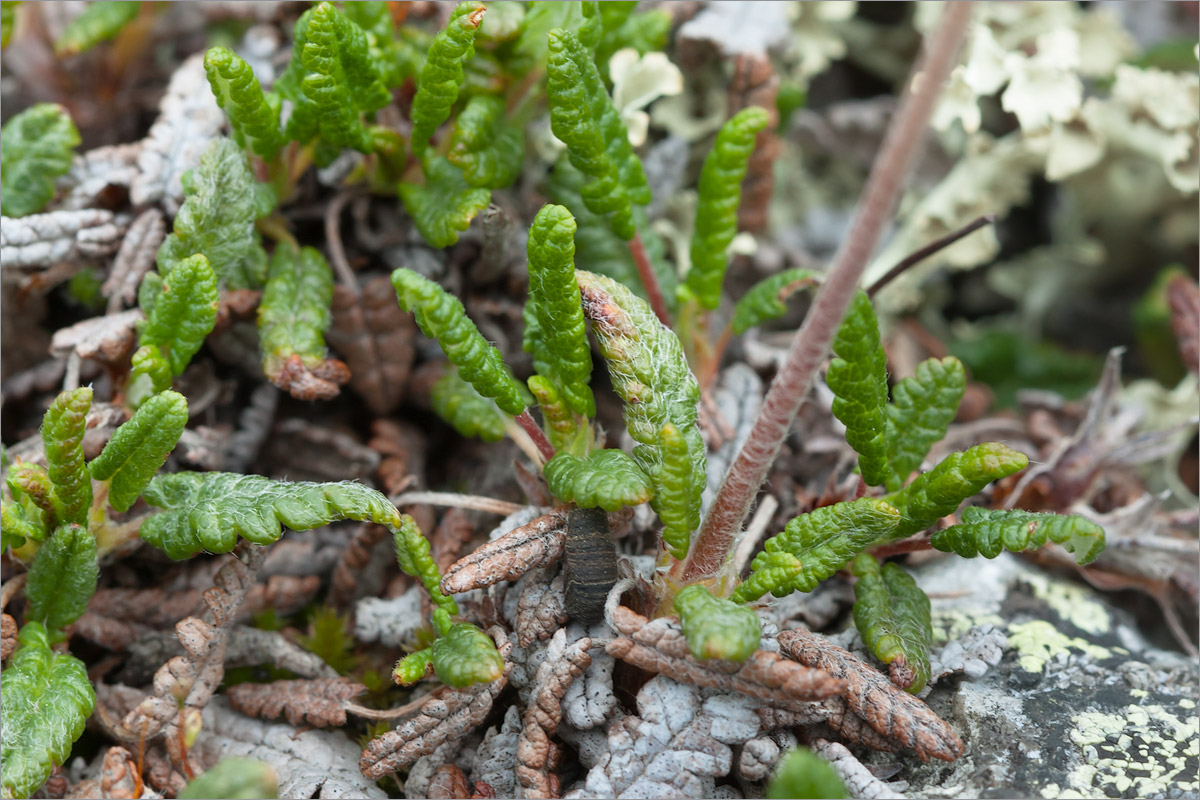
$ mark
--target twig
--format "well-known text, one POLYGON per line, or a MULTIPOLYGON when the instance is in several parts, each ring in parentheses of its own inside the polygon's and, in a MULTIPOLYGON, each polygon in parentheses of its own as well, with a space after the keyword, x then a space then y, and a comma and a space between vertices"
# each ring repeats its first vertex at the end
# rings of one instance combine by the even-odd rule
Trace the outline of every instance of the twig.
POLYGON ((21 573, 6 581, 0 589, 0 610, 4 609, 13 596, 24 587, 27 579, 27 573, 21 573))
POLYGON ((963 41, 972 10, 969 3, 946 4, 941 23, 928 42, 925 58, 914 71, 874 164, 851 228, 802 328, 795 335, 788 357, 774 379, 755 424, 729 470, 722 485, 703 522, 692 553, 682 569, 684 580, 690 582, 717 572, 723 564, 735 531, 739 528, 782 445, 849 304, 923 142, 931 113, 963 41))
POLYGON ((389 499, 397 506, 408 505, 428 505, 459 508, 493 513, 503 516, 507 516, 527 507, 523 505, 489 497, 430 491, 412 491, 397 495, 389 499))
POLYGON ((81 366, 81 358, 78 352, 72 351, 68 357, 66 367, 63 383, 63 391, 71 391, 79 387, 81 366))
POLYGON ((516 416, 515 420, 530 437, 536 445, 539 452, 546 462, 555 457, 555 449, 549 441, 540 427, 532 418, 527 409, 516 416))
POLYGON ((357 276, 347 261, 340 234, 340 215, 347 203, 363 194, 356 188, 341 191, 331 200, 324 215, 324 227, 331 265, 340 283, 358 293, 358 283, 357 276))
POLYGON ((664 326, 671 327, 670 315, 664 299, 658 282, 651 265, 639 232, 628 243, 629 250, 653 311, 664 326))
POLYGON ((424 694, 400 707, 392 709, 375 709, 363 706, 350 702, 345 703, 345 710, 350 713, 362 718, 380 720, 400 719, 411 715, 420 710, 431 697, 431 694, 424 694))
POLYGON ((736 545, 733 560, 733 569, 739 576, 743 571, 755 553, 759 542, 779 505, 775 497, 769 494, 764 496, 749 524, 736 545))
POLYGON ((912 253, 900 261, 866 290, 867 295, 873 298, 877 292, 907 270, 930 256, 987 225, 994 223, 996 217, 993 213, 979 217, 961 228, 942 237, 912 253))

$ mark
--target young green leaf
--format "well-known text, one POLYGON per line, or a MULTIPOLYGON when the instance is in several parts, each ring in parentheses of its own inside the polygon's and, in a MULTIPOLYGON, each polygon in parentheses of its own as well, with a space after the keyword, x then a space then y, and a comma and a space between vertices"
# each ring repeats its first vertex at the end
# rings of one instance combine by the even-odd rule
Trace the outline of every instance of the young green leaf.
POLYGON ((432 387, 430 398, 434 412, 453 427, 460 435, 470 438, 479 438, 486 442, 500 441, 505 435, 504 420, 500 412, 492 401, 480 396, 473 387, 460 377, 456 368, 451 367, 432 387))
POLYGON ((825 798, 829 800, 840 800, 851 797, 838 774, 830 764, 805 747, 800 746, 793 749, 781 759, 767 788, 765 796, 770 800, 789 800, 801 798, 825 798))
POLYGON ((141 405, 133 417, 118 428, 104 449, 88 466, 92 479, 109 483, 108 503, 117 511, 124 512, 130 508, 173 450, 188 421, 188 407, 186 398, 173 391, 165 391, 151 397, 141 405))
POLYGON ((333 320, 330 309, 334 286, 332 271, 322 255, 315 248, 305 247, 298 251, 287 245, 279 245, 272 258, 267 282, 258 311, 258 327, 264 372, 271 381, 300 399, 328 398, 337 394, 339 385, 349 379, 349 372, 340 362, 328 359, 324 335, 333 320))
POLYGON ((738 585, 731 598, 736 602, 750 602, 769 592, 781 597, 791 593, 794 582, 803 570, 803 565, 799 559, 789 552, 782 550, 761 553, 756 557, 752 571, 745 581, 738 585))
POLYGON ((45 532, 40 519, 29 512, 19 503, 6 500, 0 500, 0 534, 3 538, 0 542, 0 554, 10 547, 15 548, 21 547, 26 540, 41 541, 45 538, 45 532))
POLYGON ((299 532, 345 519, 374 522, 395 529, 400 525, 399 513, 380 492, 354 482, 320 483, 274 481, 261 476, 226 473, 180 472, 156 475, 142 494, 149 504, 165 510, 146 519, 140 530, 140 537, 178 561, 204 551, 219 554, 229 552, 237 545, 238 535, 255 544, 266 545, 276 541, 282 534, 282 525, 299 532))
MULTIPOLYGON (((163 277, 162 290, 155 301, 141 332, 138 344, 143 348, 149 345, 157 348, 170 364, 172 374, 177 376, 182 373, 215 324, 218 302, 217 278, 204 255, 196 254, 175 263, 163 277)), ((159 370, 153 350, 144 353, 145 371, 155 378, 156 390, 159 370)))
POLYGON ((1004 549, 1014 552, 1039 548, 1049 541, 1059 544, 1073 554, 1080 565, 1091 563, 1105 548, 1105 531, 1101 526, 1081 516, 1031 512, 1020 510, 992 510, 976 507, 969 507, 963 510, 961 523, 937 532, 931 537, 931 544, 936 549, 969 558, 982 555, 986 558, 994 558, 1004 549))
POLYGON ((364 0, 360 2, 343 3, 340 9, 348 20, 362 28, 366 35, 371 60, 375 65, 385 86, 390 87, 400 86, 415 70, 404 63, 400 53, 401 48, 388 4, 383 0, 364 0))
POLYGON ((601 508, 611 513, 623 507, 638 505, 647 501, 651 494, 649 478, 629 455, 623 451, 614 449, 602 449, 591 452, 586 458, 578 458, 567 453, 559 453, 545 465, 544 474, 552 495, 565 502, 573 502, 581 508, 601 508))
POLYGON ((181 800, 201 800, 205 798, 278 798, 278 776, 271 766, 261 761, 244 758, 231 757, 223 759, 190 781, 176 796, 181 800))
POLYGON ((886 499, 900 509, 903 518, 892 538, 902 538, 921 531, 933 524, 940 518, 955 511, 964 500, 978 493, 989 483, 1015 473, 1029 464, 1027 456, 1001 443, 992 442, 977 445, 967 450, 950 454, 931 470, 917 477, 901 491, 889 495, 886 499))
POLYGON ((686 277, 686 285, 702 307, 714 310, 718 305, 728 261, 727 251, 737 232, 737 215, 741 197, 741 185, 746 173, 748 161, 754 150, 757 136, 769 123, 767 110, 752 105, 740 111, 725 123, 718 134, 712 149, 704 161, 699 183, 699 198, 691 247, 691 266, 686 277))
POLYGON ((234 52, 222 46, 209 48, 205 55, 204 65, 208 81, 219 106, 226 112, 234 140, 240 145, 267 160, 274 158, 285 142, 279 127, 279 104, 269 102, 250 66, 234 52))
POLYGON ((868 649, 881 661, 889 665, 893 682, 915 695, 923 689, 930 675, 929 647, 932 640, 932 625, 929 599, 912 578, 898 565, 890 562, 882 566, 870 554, 862 553, 854 561, 852 572, 858 579, 855 585, 856 602, 853 607, 854 622, 868 649))
POLYGON ((413 219, 419 232, 429 245, 436 248, 446 248, 457 242, 459 232, 467 230, 472 219, 487 207, 492 193, 487 189, 470 187, 460 170, 441 156, 431 158, 425 163, 426 183, 422 185, 405 182, 399 184, 398 191, 406 211, 413 219))
POLYGON ((41 434, 47 462, 47 472, 54 487, 57 517, 60 522, 86 524, 88 508, 92 500, 92 484, 85 465, 83 445, 87 414, 91 407, 92 391, 91 387, 81 387, 58 395, 44 415, 41 434))
POLYGON ((165 239, 158 253, 158 270, 165 280, 176 263, 196 254, 203 254, 223 289, 260 288, 267 273, 267 258, 255 229, 255 220, 260 214, 260 197, 243 151, 231 140, 222 138, 214 141, 201 157, 196 169, 186 174, 184 181, 185 201, 174 222, 174 232, 165 239))
POLYGON ((18 635, 18 647, 0 678, 0 697, 4 710, 4 735, 0 741, 0 782, 7 797, 29 797, 44 783, 56 766, 67 762, 73 743, 82 733, 95 704, 95 694, 83 663, 69 654, 53 652, 49 634, 41 623, 31 620, 23 626, 18 635))
POLYGON ((919 364, 914 375, 898 382, 894 387, 892 404, 887 407, 887 436, 890 471, 886 486, 892 491, 899 490, 907 477, 920 466, 932 445, 943 438, 956 413, 966 387, 965 372, 962 363, 953 356, 940 359, 929 359, 919 364))
POLYGON ((763 551, 756 556, 751 565, 751 579, 760 571, 768 568, 779 569, 781 562, 773 553, 788 552, 800 562, 801 568, 788 584, 770 585, 761 580, 750 580, 738 586, 731 599, 743 603, 756 599, 768 590, 780 598, 793 591, 811 592, 823 580, 833 575, 863 549, 893 533, 901 522, 900 512, 887 502, 874 498, 864 498, 823 507, 793 518, 782 532, 766 541, 763 551))
POLYGON ((462 688, 495 680, 503 674, 504 662, 492 639, 471 623, 457 623, 452 626, 446 634, 438 637, 431 647, 432 661, 435 673, 442 682, 454 688, 462 688))
POLYGON ((26 593, 28 603, 27 620, 34 620, 44 625, 52 638, 56 638, 59 631, 76 620, 86 611, 88 603, 96 589, 99 571, 96 541, 92 534, 80 525, 71 524, 60 527, 38 550, 29 571, 26 593))
POLYGON ((591 53, 571 31, 557 29, 550 32, 547 89, 550 106, 552 133, 567 145, 567 151, 573 165, 589 179, 581 189, 582 199, 592 212, 603 217, 616 235, 625 240, 631 240, 636 232, 633 217, 633 203, 646 204, 651 198, 641 164, 629 143, 627 131, 604 86, 591 53))
POLYGON ((450 162, 461 169, 466 182, 473 187, 496 189, 504 188, 514 183, 524 162, 525 152, 524 132, 521 128, 507 123, 505 119, 505 103, 502 97, 491 95, 475 95, 457 117, 448 155, 450 162))
MULTIPOLYGON (((575 279, 574 246, 575 221, 568 209, 558 205, 545 205, 538 213, 530 229, 527 250, 529 265, 529 294, 526 303, 537 320, 537 337, 541 345, 538 373, 554 380, 569 408, 587 418, 595 415, 595 402, 589 385, 592 366, 578 284, 575 279)), ((530 328, 526 328, 525 350, 534 352, 529 340, 530 328)))
POLYGON ((701 497, 706 481, 705 447, 697 424, 699 385, 688 367, 677 336, 661 324, 648 305, 626 287, 610 279, 584 271, 576 272, 585 317, 589 318, 601 352, 607 362, 614 389, 624 401, 624 417, 631 437, 641 445, 634 449, 633 457, 652 480, 653 505, 666 525, 668 542, 675 554, 685 553, 691 534, 698 525, 701 497))
POLYGON ((402 686, 409 686, 424 678, 427 674, 432 663, 433 653, 431 648, 424 648, 404 656, 398 661, 393 671, 393 677, 396 683, 402 686))
POLYGON ((30 463, 17 463, 9 469, 7 481, 15 500, 21 503, 28 520, 44 531, 52 530, 60 524, 60 502, 57 497, 53 484, 45 469, 38 465, 30 463), (40 522, 33 522, 40 514, 40 522))
POLYGON ((504 363, 498 350, 487 342, 467 316, 461 302, 431 281, 408 269, 400 268, 393 272, 392 281, 402 308, 415 314, 416 320, 425 335, 436 339, 450 361, 458 367, 460 376, 484 397, 492 398, 503 411, 514 416, 519 414, 533 401, 528 391, 514 376, 504 363))
POLYGON ((834 394, 833 413, 846 427, 846 440, 859 455, 859 463, 863 480, 869 485, 882 485, 889 476, 887 430, 887 387, 886 356, 881 344, 875 313, 865 292, 859 290, 856 295, 833 341, 834 358, 827 371, 827 384, 834 394))
POLYGON ((405 514, 398 516, 398 524, 388 524, 393 532, 393 541, 399 566, 407 574, 420 580, 430 595, 436 607, 435 616, 435 624, 440 635, 449 627, 447 615, 457 614, 458 610, 457 604, 453 598, 443 594, 440 589, 441 576, 432 557, 429 543, 411 516, 405 514), (439 620, 438 612, 443 616, 439 620))
POLYGON ((170 387, 172 382, 172 372, 170 362, 157 345, 142 345, 134 354, 131 360, 131 371, 126 390, 126 397, 128 404, 135 408, 139 407, 146 399, 170 387))
POLYGON ((608 62, 616 51, 625 48, 633 48, 641 55, 663 49, 672 26, 672 16, 665 8, 657 8, 635 13, 636 0, 607 0, 597 4, 603 28, 603 33, 595 49, 595 61, 602 75, 608 79, 608 62))
POLYGON ((110 0, 106 2, 96 2, 88 3, 80 14, 69 22, 55 43, 55 53, 60 56, 78 54, 86 51, 98 44, 116 37, 123 27, 135 18, 143 4, 137 1, 117 0, 110 0))
POLYGON ((798 291, 818 285, 822 278, 822 274, 814 270, 801 268, 793 268, 771 275, 752 286, 735 305, 731 325, 732 333, 739 335, 764 322, 779 318, 787 312, 785 301, 798 291))
POLYGON ((714 659, 743 662, 758 649, 761 638, 761 627, 758 617, 752 610, 728 600, 714 597, 703 585, 691 585, 677 593, 674 607, 680 618, 681 626, 691 653, 697 659, 714 659))
POLYGON ((58 104, 39 103, 13 116, 0 130, 0 193, 3 197, 3 213, 9 217, 19 217, 38 212, 55 196, 54 179, 70 170, 73 156, 72 150, 81 143, 79 134, 67 111, 58 104))
POLYGON ((413 124, 411 143, 414 154, 421 158, 427 149, 429 140, 435 130, 448 118, 464 80, 463 64, 474 56, 474 41, 486 11, 482 2, 463 2, 456 6, 445 29, 438 33, 430 46, 418 80, 417 91, 412 103, 411 116, 413 124))

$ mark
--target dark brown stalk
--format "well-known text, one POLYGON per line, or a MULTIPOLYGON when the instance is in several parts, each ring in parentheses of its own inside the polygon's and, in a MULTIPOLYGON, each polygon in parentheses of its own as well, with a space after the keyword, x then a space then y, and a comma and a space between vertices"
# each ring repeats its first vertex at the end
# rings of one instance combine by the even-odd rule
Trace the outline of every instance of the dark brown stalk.
POLYGON ((910 268, 939 251, 951 245, 979 229, 994 222, 996 218, 993 214, 981 216, 959 229, 944 236, 908 255, 895 265, 891 269, 868 288, 865 292, 872 298, 885 286, 910 268))
POLYGON ((547 462, 554 457, 556 451, 545 435, 541 428, 532 418, 527 408, 515 417, 516 422, 526 431, 537 447, 540 453, 547 462))
POLYGON ((651 307, 662 324, 667 327, 671 327, 670 315, 656 277, 654 273, 639 232, 629 241, 628 246, 651 307))
POLYGON ((730 546, 772 464, 807 393, 850 302, 924 140, 929 120, 942 86, 954 64, 971 15, 970 3, 947 3, 938 28, 927 42, 925 57, 913 72, 871 171, 853 223, 801 329, 796 333, 787 359, 773 381, 754 426, 730 468, 706 516, 688 560, 682 568, 682 579, 689 582, 716 573, 724 562, 730 546))

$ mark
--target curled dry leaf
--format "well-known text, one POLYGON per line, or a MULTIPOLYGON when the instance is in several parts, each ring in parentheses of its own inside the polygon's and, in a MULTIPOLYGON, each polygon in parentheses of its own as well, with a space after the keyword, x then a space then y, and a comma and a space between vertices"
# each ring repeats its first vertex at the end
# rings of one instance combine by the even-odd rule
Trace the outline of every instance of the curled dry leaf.
POLYGON ((874 775, 842 744, 823 739, 817 739, 812 744, 813 750, 830 764, 838 774, 851 796, 865 800, 904 800, 905 796, 874 775))
POLYGON ((335 359, 328 359, 310 368, 303 363, 300 355, 292 354, 283 363, 278 373, 270 376, 274 384, 298 399, 308 401, 331 399, 340 392, 340 386, 350 380, 350 371, 344 363, 335 359))
MULTIPOLYGON (((590 652, 591 662, 581 677, 571 683, 562 701, 566 720, 575 730, 584 731, 604 725, 611 717, 618 703, 614 690, 613 678, 615 658, 603 650, 590 652)), ((606 622, 599 621, 588 632, 594 639, 598 637, 606 638, 611 634, 606 622)))
POLYGON ((471 797, 466 777, 460 768, 451 764, 445 764, 436 770, 427 790, 427 797, 431 800, 451 800, 471 797))
POLYGON ((65 192, 58 204, 59 208, 75 210, 93 207, 105 197, 110 187, 129 187, 139 172, 137 164, 141 149, 141 142, 101 146, 74 157, 69 171, 56 180, 57 190, 65 192))
POLYGON ((1200 373, 1200 288, 1195 281, 1181 274, 1170 278, 1167 287, 1167 301, 1171 315, 1170 320, 1172 329, 1177 339, 1181 356, 1186 367, 1193 373, 1200 373))
POLYGON ((565 546, 566 512, 554 511, 515 528, 464 557, 449 568, 442 580, 440 588, 447 595, 484 587, 506 580, 514 580, 531 569, 552 564, 560 558, 565 546))
MULTIPOLYGON (((914 751, 923 762, 933 757, 951 762, 963 754, 963 745, 958 736, 923 702, 893 685, 886 677, 851 653, 833 644, 823 637, 800 629, 781 632, 777 637, 783 653, 804 665, 823 670, 846 682, 843 697, 850 710, 883 736, 894 739, 914 751)), ((850 728, 852 722, 848 719, 842 727, 850 728)))
POLYGON ((0 616, 0 660, 6 661, 17 645, 17 636, 18 628, 14 618, 6 613, 0 616))
POLYGON ((651 621, 623 606, 617 606, 612 622, 622 636, 607 644, 608 653, 642 669, 663 674, 682 682, 702 687, 732 691, 778 703, 819 700, 840 694, 847 684, 819 668, 802 667, 769 651, 759 650, 743 663, 716 661, 700 661, 692 657, 676 618, 664 617, 651 621))
POLYGON ((365 282, 360 293, 344 285, 335 286, 332 306, 333 322, 325 337, 328 344, 345 358, 350 371, 350 386, 363 397, 371 411, 378 415, 386 414, 401 402, 415 355, 414 341, 415 325, 412 315, 403 312, 396 301, 395 290, 386 276, 376 276, 365 282))
POLYGON ((345 702, 365 692, 367 687, 348 678, 339 677, 330 679, 304 680, 282 680, 264 684, 244 683, 228 688, 226 695, 233 708, 250 716, 265 718, 275 718, 284 715, 293 726, 309 725, 315 727, 340 727, 346 723, 345 702))
POLYGON ((143 796, 143 786, 137 763, 129 751, 119 745, 108 748, 103 761, 100 780, 100 798, 120 798, 124 800, 132 800, 143 796))
POLYGON ((235 322, 252 319, 261 301, 262 291, 253 289, 221 290, 219 297, 218 307, 213 330, 217 332, 223 331, 231 327, 235 322))
POLYGON ((518 600, 514 629, 518 639, 518 645, 524 648, 536 642, 549 638, 567 622, 567 618, 564 579, 561 573, 547 583, 543 569, 528 572, 518 600))
POLYGON ((493 628, 492 633, 500 653, 505 660, 504 674, 492 682, 460 690, 443 687, 431 694, 415 717, 404 722, 396 728, 371 741, 363 751, 359 764, 362 774, 374 781, 410 765, 423 755, 430 754, 449 741, 459 741, 485 719, 491 710, 495 699, 507 684, 512 663, 507 659, 514 646, 500 628, 493 628))
POLYGON ((462 508, 451 508, 444 513, 431 538, 431 553, 441 573, 457 560, 463 548, 473 537, 475 529, 462 508))
POLYGON ((358 526, 340 555, 332 573, 329 595, 329 602, 339 608, 346 608, 359 596, 366 593, 359 591, 360 577, 372 562, 372 554, 376 547, 389 533, 384 526, 364 522, 358 526))
POLYGON ((114 365, 127 361, 135 348, 137 337, 136 326, 145 316, 141 309, 134 308, 123 312, 93 317, 56 331, 51 340, 50 351, 55 358, 65 358, 73 354, 84 359, 95 359, 114 365))
POLYGON ((417 476, 425 475, 426 436, 413 425, 386 419, 377 419, 372 424, 368 446, 380 454, 380 462, 377 473, 384 492, 390 496, 399 493, 417 476))
POLYGON ((54 266, 63 263, 99 258, 112 254, 120 245, 125 229, 125 220, 106 210, 85 209, 76 211, 63 210, 14 218, 5 217, 0 232, 0 263, 4 269, 54 266))
POLYGON ((774 189, 774 163, 782 147, 776 130, 779 122, 777 104, 779 80, 769 59, 765 52, 747 52, 737 55, 734 61, 734 71, 729 90, 729 115, 751 106, 758 106, 768 111, 769 119, 768 126, 757 135, 754 150, 748 161, 746 175, 742 184, 741 202, 738 214, 739 228, 753 232, 765 231, 768 219, 768 209, 774 189))
POLYGON ((159 208, 151 207, 142 212, 131 224, 117 252, 110 273, 101 287, 101 294, 109 298, 108 313, 112 313, 135 302, 138 289, 143 278, 155 264, 157 251, 166 235, 165 217, 159 208))
POLYGON ((796 735, 786 730, 778 730, 749 739, 742 747, 737 766, 737 772, 744 779, 754 781, 764 780, 771 775, 782 754, 797 745, 796 735))
POLYGON ((557 781, 550 773, 552 740, 563 717, 562 700, 572 682, 583 673, 591 661, 588 651, 593 643, 590 638, 585 637, 566 646, 566 631, 561 629, 551 642, 546 658, 538 668, 530 702, 524 714, 522 731, 518 742, 516 776, 526 798, 544 798, 557 796, 555 789, 557 781))
POLYGON ((139 174, 133 179, 130 189, 130 198, 135 207, 161 201, 169 215, 175 215, 184 201, 182 182, 183 174, 197 165, 202 154, 221 133, 225 118, 208 85, 203 63, 204 53, 199 52, 185 60, 172 76, 159 107, 159 115, 142 144, 138 160, 139 174))

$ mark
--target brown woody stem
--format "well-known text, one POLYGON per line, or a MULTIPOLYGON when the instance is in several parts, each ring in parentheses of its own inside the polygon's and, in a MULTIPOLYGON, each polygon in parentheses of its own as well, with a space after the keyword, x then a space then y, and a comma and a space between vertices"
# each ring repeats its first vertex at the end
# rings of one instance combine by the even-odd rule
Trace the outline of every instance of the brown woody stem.
POLYGON ((850 302, 924 140, 930 118, 942 86, 956 60, 972 11, 969 2, 947 3, 938 28, 927 41, 924 60, 915 67, 871 171, 853 223, 801 329, 795 335, 787 359, 775 377, 750 434, 734 460, 706 516, 681 575, 689 583, 718 572, 725 560, 735 536, 779 451, 850 302))
POLYGON ((639 232, 627 243, 631 255, 653 311, 664 326, 671 327, 670 315, 658 282, 651 265, 639 232))
POLYGON ((530 437, 536 445, 539 452, 547 462, 555 456, 556 451, 539 425, 535 422, 527 409, 516 416, 515 420, 530 437))
POLYGON ((878 291, 912 267, 932 255, 956 242, 979 229, 993 223, 996 218, 994 214, 987 214, 979 217, 961 228, 942 237, 910 254, 895 265, 866 290, 868 296, 873 298, 878 291))

